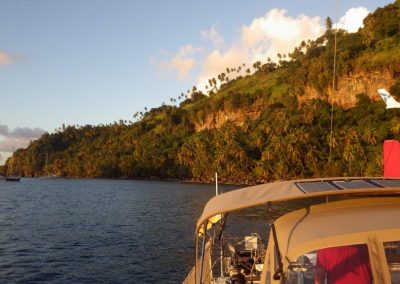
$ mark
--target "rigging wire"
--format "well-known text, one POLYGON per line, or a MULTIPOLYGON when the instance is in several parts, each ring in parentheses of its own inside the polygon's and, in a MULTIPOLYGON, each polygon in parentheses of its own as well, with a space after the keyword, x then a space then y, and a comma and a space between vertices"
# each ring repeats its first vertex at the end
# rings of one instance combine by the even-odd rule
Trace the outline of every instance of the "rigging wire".
POLYGON ((336 0, 335 19, 334 18, 335 23, 334 36, 334 47, 333 68, 332 84, 331 103, 330 124, 330 130, 329 157, 328 164, 332 163, 331 162, 332 155, 333 141, 333 119, 334 101, 336 89, 336 67, 337 47, 337 28, 338 8, 338 4, 339 0, 336 0))

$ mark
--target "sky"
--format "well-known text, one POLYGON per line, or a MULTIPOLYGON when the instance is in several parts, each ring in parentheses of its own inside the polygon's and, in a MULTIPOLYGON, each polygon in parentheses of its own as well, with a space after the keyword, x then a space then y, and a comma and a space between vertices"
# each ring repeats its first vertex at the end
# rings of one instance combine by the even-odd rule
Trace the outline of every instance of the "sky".
POLYGON ((204 1, 181 0, 159 1, 117 0, 71 0, 67 1, 55 0, 0 0, 0 165, 9 156, 13 148, 26 147, 31 140, 36 139, 45 132, 52 132, 63 125, 109 124, 120 120, 134 120, 133 113, 169 102, 170 98, 175 98, 195 85, 202 90, 209 79, 230 68, 245 64, 249 67, 256 61, 266 62, 266 58, 276 59, 277 53, 288 53, 303 40, 318 38, 325 30, 324 20, 329 16, 340 27, 354 33, 362 24, 362 19, 369 13, 392 2, 384 0, 349 0, 345 1, 295 0, 256 0, 244 1, 234 0, 204 1))

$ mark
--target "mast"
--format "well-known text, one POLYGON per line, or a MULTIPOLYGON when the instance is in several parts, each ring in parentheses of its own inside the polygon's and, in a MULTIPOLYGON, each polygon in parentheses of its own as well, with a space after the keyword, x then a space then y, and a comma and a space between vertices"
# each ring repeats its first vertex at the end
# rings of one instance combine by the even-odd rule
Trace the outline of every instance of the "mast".
POLYGON ((215 184, 216 194, 215 194, 217 197, 218 193, 218 175, 216 171, 215 173, 215 184))
POLYGON ((7 173, 6 176, 10 176, 12 175, 13 163, 14 153, 14 149, 13 147, 12 157, 11 155, 10 161, 8 165, 7 173))
POLYGON ((335 19, 334 40, 334 44, 333 65, 332 86, 331 102, 330 123, 330 129, 329 150, 329 156, 328 160, 329 168, 329 173, 331 170, 331 164, 330 166, 332 156, 333 140, 333 118, 334 104, 335 94, 337 86, 336 77, 336 72, 337 50, 337 29, 338 7, 338 1, 340 0, 336 0, 335 19))
POLYGON ((45 176, 48 176, 48 152, 46 152, 45 168, 45 176))

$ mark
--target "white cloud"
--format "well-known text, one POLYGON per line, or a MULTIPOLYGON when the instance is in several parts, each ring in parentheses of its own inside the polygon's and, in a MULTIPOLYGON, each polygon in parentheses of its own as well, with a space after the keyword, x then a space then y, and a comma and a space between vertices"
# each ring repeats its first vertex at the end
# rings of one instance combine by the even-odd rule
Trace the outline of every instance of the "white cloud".
MULTIPOLYGON (((215 77, 215 78, 222 72, 226 72, 226 68, 235 68, 242 65, 244 63, 249 61, 248 54, 240 48, 233 46, 228 51, 222 52, 217 49, 214 50, 203 59, 202 64, 202 70, 197 79, 197 84, 200 89, 204 91, 205 87, 208 83, 208 79, 215 77)), ((231 74, 225 74, 231 79, 236 76, 243 73, 237 73, 235 75, 231 74)))
MULTIPOLYGON (((181 48, 175 55, 171 56, 168 60, 160 61, 153 59, 153 62, 160 66, 165 66, 168 71, 174 70, 177 74, 178 78, 187 78, 188 74, 193 70, 196 65, 198 71, 196 84, 200 90, 205 91, 205 86, 210 78, 216 78, 221 72, 225 72, 227 68, 236 68, 244 63, 247 67, 242 67, 241 73, 225 74, 232 79, 236 76, 245 74, 245 69, 252 68, 253 63, 257 61, 266 62, 268 57, 274 61, 278 60, 277 54, 288 54, 304 40, 314 40, 323 34, 325 30, 325 26, 320 17, 310 17, 301 14, 295 17, 287 15, 287 11, 283 9, 273 9, 266 12, 264 16, 253 19, 250 24, 242 26, 234 41, 226 42, 217 29, 215 25, 208 29, 200 32, 200 35, 211 43, 212 48, 204 52, 203 48, 200 53, 196 47, 188 45, 181 48)), ((340 20, 338 26, 349 31, 355 31, 362 26, 362 21, 368 13, 368 9, 361 7, 349 9, 340 20)))
POLYGON ((19 61, 19 62, 28 60, 27 59, 27 58, 23 56, 15 54, 12 54, 0 51, 0 67, 12 64, 13 63, 19 61))
POLYGON ((38 128, 18 127, 11 131, 7 125, 0 125, 0 137, 4 137, 0 142, 0 152, 11 152, 15 149, 27 147, 30 141, 38 138, 46 132, 39 128, 38 128))
MULTIPOLYGON (((319 17, 310 18, 304 15, 300 15, 296 17, 287 16, 287 10, 274 9, 266 13, 263 17, 254 19, 250 24, 243 26, 237 39, 224 49, 220 48, 216 48, 208 53, 202 60, 202 69, 198 77, 198 86, 203 89, 209 78, 216 76, 227 68, 240 66, 244 63, 248 66, 243 68, 241 73, 236 74, 244 75, 243 71, 257 61, 265 62, 269 56, 272 60, 277 60, 277 52, 282 54, 292 52, 295 46, 299 45, 302 40, 315 39, 325 31, 319 17)), ((234 77, 231 73, 229 77, 234 77)), ((211 29, 215 30, 215 26, 211 29)))
POLYGON ((150 57, 150 63, 156 66, 160 71, 164 72, 168 72, 172 71, 176 72, 177 76, 179 80, 183 80, 188 79, 191 71, 196 65, 196 61, 194 57, 197 53, 201 53, 203 50, 202 48, 194 47, 189 44, 188 45, 181 47, 177 53, 171 58, 167 59, 158 59, 154 57, 150 57))
POLYGON ((6 53, 0 51, 0 66, 10 65, 9 64, 13 62, 12 56, 6 53))
POLYGON ((361 7, 357 7, 359 8, 352 8, 347 11, 343 17, 341 17, 337 25, 338 28, 346 30, 349 32, 357 32, 359 28, 363 27, 363 21, 366 16, 370 13, 367 8, 361 7))
POLYGON ((7 138, 1 141, 0 142, 0 151, 3 152, 12 152, 12 151, 20 148, 24 148, 28 146, 30 141, 34 139, 20 138, 16 138, 10 137, 12 138, 7 138))
POLYGON ((304 15, 300 15, 296 18, 286 16, 287 10, 273 9, 267 13, 262 17, 254 19, 249 26, 243 26, 242 31, 242 39, 245 46, 253 46, 268 41, 275 41, 292 43, 294 41, 299 42, 304 39, 314 38, 322 34, 323 30, 320 18, 318 17, 311 18, 304 15))
POLYGON ((324 31, 320 18, 318 17, 311 18, 304 15, 300 15, 294 18, 286 15, 287 10, 273 9, 265 14, 264 17, 254 19, 249 26, 243 26, 242 29, 241 36, 243 49, 251 49, 252 57, 257 58, 257 57, 266 56, 276 59, 276 53, 286 53, 291 52, 296 45, 299 45, 302 40, 314 39, 321 35, 324 31))
POLYGON ((208 30, 202 30, 201 32, 201 36, 206 39, 211 41, 212 43, 215 47, 219 47, 223 45, 224 43, 224 39, 219 33, 216 29, 216 26, 214 25, 208 30))

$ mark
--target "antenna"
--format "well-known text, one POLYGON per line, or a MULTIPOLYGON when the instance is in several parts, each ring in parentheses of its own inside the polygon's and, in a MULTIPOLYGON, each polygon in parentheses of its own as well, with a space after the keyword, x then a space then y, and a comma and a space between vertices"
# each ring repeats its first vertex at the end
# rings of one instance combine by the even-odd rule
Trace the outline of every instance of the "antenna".
POLYGON ((218 193, 218 175, 216 171, 215 173, 215 186, 216 194, 215 194, 217 197, 218 193))
POLYGON ((333 144, 333 119, 334 101, 334 97, 336 90, 336 66, 337 46, 337 30, 338 10, 338 0, 336 0, 335 19, 334 40, 334 56, 333 65, 332 86, 331 104, 330 123, 330 134, 329 153, 329 157, 328 162, 330 165, 331 161, 333 144))

